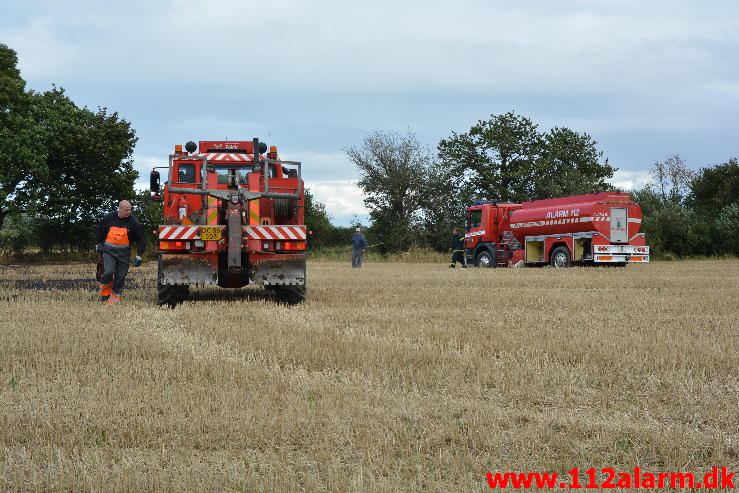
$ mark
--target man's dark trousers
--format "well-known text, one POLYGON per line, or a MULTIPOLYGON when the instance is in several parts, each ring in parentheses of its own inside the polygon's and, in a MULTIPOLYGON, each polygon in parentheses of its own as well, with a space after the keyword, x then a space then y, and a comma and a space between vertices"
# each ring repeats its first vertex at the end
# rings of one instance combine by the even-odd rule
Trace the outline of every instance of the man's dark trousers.
POLYGON ((125 284, 125 280, 129 267, 129 262, 104 251, 103 255, 104 271, 100 281, 101 284, 106 285, 113 281, 113 285, 112 292, 118 295, 120 295, 125 284))

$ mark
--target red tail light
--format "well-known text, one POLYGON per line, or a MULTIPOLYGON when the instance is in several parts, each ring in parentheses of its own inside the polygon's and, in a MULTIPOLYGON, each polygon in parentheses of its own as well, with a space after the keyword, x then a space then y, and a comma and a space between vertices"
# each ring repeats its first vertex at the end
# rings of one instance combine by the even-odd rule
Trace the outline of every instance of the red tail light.
POLYGON ((190 242, 184 241, 160 241, 160 250, 186 250, 190 249, 190 242))

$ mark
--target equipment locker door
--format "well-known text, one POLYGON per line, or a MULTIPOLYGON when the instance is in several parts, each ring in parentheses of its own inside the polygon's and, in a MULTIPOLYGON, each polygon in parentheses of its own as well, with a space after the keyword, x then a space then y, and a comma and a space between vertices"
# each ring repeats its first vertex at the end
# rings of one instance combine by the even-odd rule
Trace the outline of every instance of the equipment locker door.
POLYGON ((611 242, 616 243, 624 243, 628 242, 627 215, 627 208, 611 208, 610 229, 611 242))

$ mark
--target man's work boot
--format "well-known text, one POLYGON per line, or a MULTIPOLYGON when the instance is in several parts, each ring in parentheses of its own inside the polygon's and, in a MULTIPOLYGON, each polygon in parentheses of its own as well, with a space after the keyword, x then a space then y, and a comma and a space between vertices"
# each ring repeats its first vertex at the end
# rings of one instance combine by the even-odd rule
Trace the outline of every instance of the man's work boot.
POLYGON ((100 298, 99 298, 101 302, 104 302, 108 300, 110 296, 112 291, 112 287, 113 283, 111 281, 110 283, 103 285, 105 284, 99 284, 99 290, 100 298))
POLYGON ((115 305, 119 303, 120 301, 120 296, 119 294, 111 293, 109 299, 107 300, 107 304, 110 305, 115 305))

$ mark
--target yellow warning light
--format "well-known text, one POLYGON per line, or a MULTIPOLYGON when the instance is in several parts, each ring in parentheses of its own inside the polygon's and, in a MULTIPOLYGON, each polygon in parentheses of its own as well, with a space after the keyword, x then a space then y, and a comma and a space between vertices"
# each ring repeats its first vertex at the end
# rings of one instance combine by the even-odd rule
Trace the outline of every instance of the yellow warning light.
POLYGON ((180 144, 176 144, 178 145, 175 145, 175 152, 177 153, 181 153, 183 148, 184 147, 180 144))
POLYGON ((270 148, 269 152, 272 153, 277 153, 277 147, 275 146, 270 146, 270 148))

